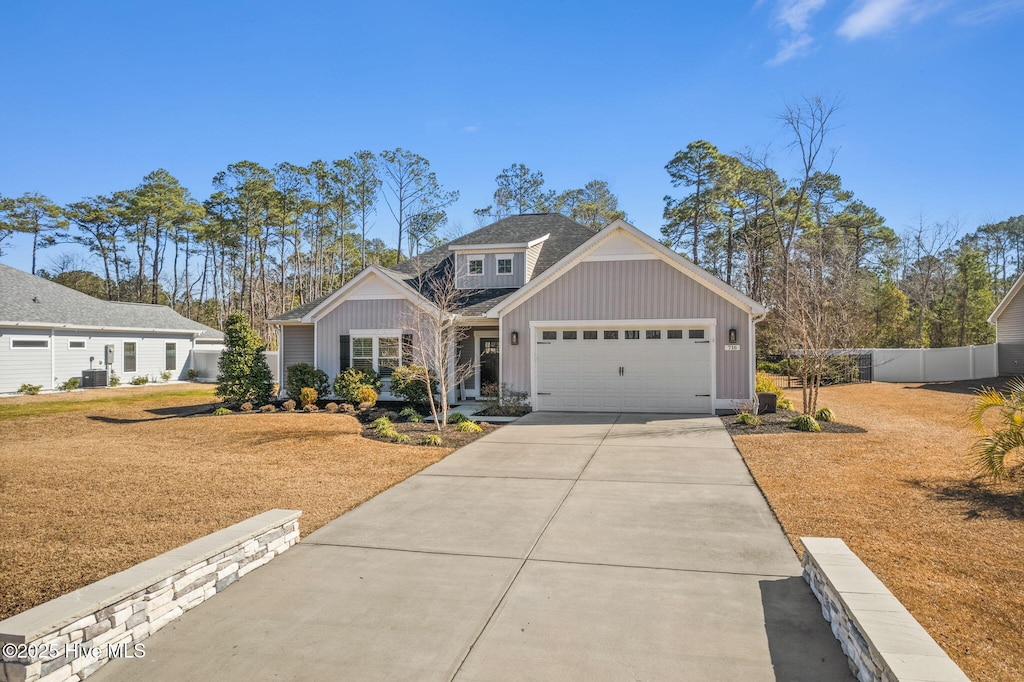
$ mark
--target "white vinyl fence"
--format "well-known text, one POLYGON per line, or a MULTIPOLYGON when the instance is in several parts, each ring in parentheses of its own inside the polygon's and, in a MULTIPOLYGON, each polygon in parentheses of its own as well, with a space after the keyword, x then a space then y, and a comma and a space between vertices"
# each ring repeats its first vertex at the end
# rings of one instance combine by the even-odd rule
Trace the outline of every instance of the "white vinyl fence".
POLYGON ((992 378, 999 376, 997 348, 995 344, 990 345, 946 348, 888 349, 859 349, 859 352, 871 352, 873 357, 873 381, 900 383, 952 381, 992 378))
MULTIPOLYGON (((197 369, 199 381, 215 381, 218 373, 218 361, 221 354, 221 350, 195 349, 192 352, 192 361, 191 368, 197 369)), ((280 384, 278 373, 278 353, 274 351, 265 351, 264 355, 270 368, 274 382, 280 384)))

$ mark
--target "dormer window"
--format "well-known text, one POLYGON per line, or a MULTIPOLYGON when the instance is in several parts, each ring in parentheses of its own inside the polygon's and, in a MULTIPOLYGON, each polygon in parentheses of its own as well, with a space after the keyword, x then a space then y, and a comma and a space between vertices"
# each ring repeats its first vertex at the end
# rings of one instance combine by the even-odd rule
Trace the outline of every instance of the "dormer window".
POLYGON ((483 261, 483 256, 472 256, 468 258, 468 274, 472 276, 480 276, 484 274, 483 261))
POLYGON ((513 258, 511 255, 504 254, 496 256, 497 270, 498 275, 513 275, 513 258))

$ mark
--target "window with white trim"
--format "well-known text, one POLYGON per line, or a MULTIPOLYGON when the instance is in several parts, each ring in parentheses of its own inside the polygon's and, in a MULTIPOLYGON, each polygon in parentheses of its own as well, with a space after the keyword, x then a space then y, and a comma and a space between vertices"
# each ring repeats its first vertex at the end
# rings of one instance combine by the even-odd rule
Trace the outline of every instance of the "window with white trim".
POLYGON ((498 275, 513 275, 513 257, 510 255, 501 254, 496 256, 497 267, 496 271, 498 275))
POLYGON ((11 349, 42 349, 49 348, 49 338, 11 338, 11 349))
POLYGON ((388 336, 363 336, 353 337, 351 341, 351 366, 357 369, 371 369, 386 377, 391 375, 394 369, 402 365, 401 350, 402 343, 401 336, 386 335, 388 336))
POLYGON ((480 276, 484 275, 483 256, 469 256, 467 262, 468 274, 472 276, 480 276))
POLYGON ((137 372, 137 342, 123 342, 123 370, 126 372, 137 372))

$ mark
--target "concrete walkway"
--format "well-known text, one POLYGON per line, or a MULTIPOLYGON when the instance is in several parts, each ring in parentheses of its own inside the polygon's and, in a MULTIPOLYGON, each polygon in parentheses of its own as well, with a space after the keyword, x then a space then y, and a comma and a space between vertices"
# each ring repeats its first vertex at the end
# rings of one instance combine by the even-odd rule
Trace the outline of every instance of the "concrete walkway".
POLYGON ((482 438, 309 535, 297 546, 147 640, 145 659, 114 661, 96 674, 95 680, 590 680, 851 680, 847 664, 800 572, 797 559, 719 419, 655 415, 536 413, 482 438))

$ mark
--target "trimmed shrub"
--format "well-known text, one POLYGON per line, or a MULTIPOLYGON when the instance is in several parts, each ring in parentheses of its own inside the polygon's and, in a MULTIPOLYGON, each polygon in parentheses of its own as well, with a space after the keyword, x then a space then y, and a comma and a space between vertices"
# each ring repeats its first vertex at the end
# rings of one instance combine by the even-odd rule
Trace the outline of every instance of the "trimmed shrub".
POLYGON ((759 426, 762 422, 759 416, 749 412, 744 412, 737 415, 736 423, 752 426, 759 426))
POLYGON ((277 408, 272 404, 267 404, 260 407, 259 411, 263 413, 272 413, 277 411, 277 408))
POLYGON ((464 414, 457 412, 453 412, 449 414, 447 421, 448 424, 457 424, 466 422, 471 420, 464 414))
POLYGON ((212 413, 213 416, 220 416, 225 415, 232 414, 232 410, 225 407, 217 407, 212 413))
POLYGON ((316 395, 326 395, 330 392, 329 380, 327 374, 307 363, 298 363, 287 368, 287 374, 285 390, 289 398, 297 401, 302 405, 301 393, 304 388, 310 388, 316 391, 316 395))
POLYGON ((339 405, 335 402, 330 402, 325 405, 325 411, 332 413, 337 413, 339 410, 339 405))
POLYGON ((317 400, 319 396, 318 392, 316 389, 308 387, 303 387, 299 393, 298 402, 300 407, 304 408, 311 404, 314 404, 317 400))
POLYGON ((371 388, 377 393, 381 392, 382 384, 380 376, 371 369, 364 370, 353 368, 349 368, 338 374, 333 382, 334 395, 350 403, 358 404, 357 393, 360 388, 367 386, 371 388))
POLYGON ((775 393, 781 400, 784 394, 783 389, 780 388, 772 378, 763 372, 758 371, 755 377, 755 392, 760 393, 775 393))
POLYGON ((506 384, 489 383, 481 386, 481 398, 491 403, 483 410, 481 414, 496 416, 522 416, 531 412, 531 408, 527 401, 530 395, 525 392, 515 391, 508 388, 506 384))
POLYGON ((296 406, 296 402, 290 399, 282 402, 282 410, 290 412, 295 410, 296 406))
MULTIPOLYGON (((427 382, 423 379, 429 375, 427 369, 419 365, 410 364, 395 368, 391 376, 390 392, 394 395, 413 405, 424 406, 429 404, 429 398, 427 382)), ((436 394, 438 383, 431 376, 430 380, 430 391, 436 394)))
POLYGON ((442 439, 439 435, 435 434, 428 434, 423 437, 421 441, 421 445, 434 446, 441 446, 443 443, 442 439))
POLYGON ((472 421, 467 419, 467 420, 461 422, 455 423, 455 429, 460 432, 479 432, 483 430, 479 425, 472 421))
POLYGON ((361 386, 356 392, 356 402, 361 407, 371 407, 376 404, 378 397, 378 392, 369 386, 361 386))
POLYGON ((172 376, 172 372, 170 371, 162 371, 160 374, 161 380, 164 382, 169 382, 172 376))
POLYGON ((818 422, 810 415, 799 415, 788 423, 788 427, 797 430, 807 432, 820 432, 822 429, 818 422))
POLYGON ((193 368, 189 368, 187 372, 187 376, 188 380, 193 381, 199 378, 199 373, 197 369, 193 368))
POLYGON ((129 383, 137 386, 141 385, 145 385, 149 383, 149 377, 145 375, 139 375, 131 379, 129 383))
POLYGON ((21 385, 17 392, 18 393, 26 395, 38 395, 42 389, 42 385, 32 385, 27 383, 21 385))
POLYGON ((824 407, 817 410, 814 416, 817 421, 822 422, 834 422, 836 419, 834 412, 828 407, 824 407))
POLYGON ((245 412, 252 412, 254 408, 253 404, 250 402, 245 402, 239 407, 240 411, 245 412))
POLYGON ((217 389, 214 394, 230 405, 239 405, 244 402, 251 402, 255 405, 263 405, 269 403, 274 394, 272 374, 263 353, 265 346, 245 315, 235 312, 226 319, 224 328, 225 340, 225 348, 218 361, 217 389))
POLYGON ((301 409, 305 412, 310 413, 319 411, 318 406, 314 403, 310 403, 305 405, 301 409))
POLYGON ((80 386, 82 380, 78 377, 72 377, 67 380, 59 385, 58 388, 61 391, 70 391, 77 390, 80 386))

